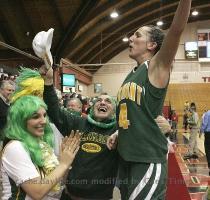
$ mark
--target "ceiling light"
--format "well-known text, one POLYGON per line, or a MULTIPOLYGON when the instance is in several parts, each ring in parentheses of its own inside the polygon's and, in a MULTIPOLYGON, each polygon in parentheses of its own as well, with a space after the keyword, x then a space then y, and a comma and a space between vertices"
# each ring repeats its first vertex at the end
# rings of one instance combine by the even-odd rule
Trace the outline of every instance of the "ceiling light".
POLYGON ((156 25, 158 26, 162 26, 163 25, 163 21, 162 20, 158 20, 160 21, 157 21, 156 25))
POLYGON ((128 37, 125 37, 121 40, 124 42, 128 42, 129 38, 128 40, 128 37))
POLYGON ((116 18, 120 15, 115 11, 113 11, 110 15, 111 18, 116 18))
POLYGON ((198 11, 194 10, 192 13, 193 16, 197 16, 198 15, 198 11))

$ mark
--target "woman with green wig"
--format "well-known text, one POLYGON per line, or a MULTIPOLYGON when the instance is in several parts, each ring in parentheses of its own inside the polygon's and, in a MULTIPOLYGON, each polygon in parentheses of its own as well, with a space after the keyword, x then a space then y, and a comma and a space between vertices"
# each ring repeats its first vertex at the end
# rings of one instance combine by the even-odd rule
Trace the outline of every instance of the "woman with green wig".
MULTIPOLYGON (((32 95, 40 97, 41 99, 43 98, 44 82, 43 78, 42 78, 37 70, 33 70, 29 68, 21 67, 19 71, 19 75, 16 79, 15 81, 16 87, 15 91, 12 96, 11 101, 12 103, 16 101, 19 98, 26 95, 32 95)), ((59 147, 63 137, 59 131, 53 123, 50 123, 50 125, 53 131, 53 136, 54 144, 53 148, 56 156, 59 156, 59 147)))
POLYGON ((72 134, 64 139, 61 145, 59 162, 53 151, 53 135, 46 112, 47 106, 39 97, 26 95, 17 99, 10 108, 8 115, 8 122, 5 131, 5 142, 2 154, 2 169, 3 195, 3 199, 35 200, 42 199, 50 200, 55 199, 58 194, 62 191, 61 188, 60 182, 65 174, 69 169, 79 148, 80 138, 79 131, 75 135, 73 131, 72 134))

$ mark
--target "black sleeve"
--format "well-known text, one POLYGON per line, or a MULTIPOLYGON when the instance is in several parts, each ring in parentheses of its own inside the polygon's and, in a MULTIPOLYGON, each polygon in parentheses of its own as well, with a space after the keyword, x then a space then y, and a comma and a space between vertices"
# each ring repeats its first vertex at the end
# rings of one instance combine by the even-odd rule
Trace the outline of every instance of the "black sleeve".
POLYGON ((47 86, 45 84, 44 89, 43 97, 44 101, 47 105, 48 106, 47 113, 50 119, 56 126, 63 136, 69 135, 71 131, 76 129, 75 124, 76 124, 74 116, 70 115, 66 110, 62 109, 59 105, 58 99, 54 88, 53 85, 47 86))
POLYGON ((9 107, 9 106, 6 105, 0 97, 0 131, 5 127, 7 120, 7 115, 9 107))

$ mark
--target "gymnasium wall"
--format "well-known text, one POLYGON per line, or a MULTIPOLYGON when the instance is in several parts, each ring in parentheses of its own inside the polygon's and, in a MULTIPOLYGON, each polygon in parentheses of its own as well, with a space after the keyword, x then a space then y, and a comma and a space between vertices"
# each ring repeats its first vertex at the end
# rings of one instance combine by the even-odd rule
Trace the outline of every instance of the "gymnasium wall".
MULTIPOLYGON (((197 37, 197 29, 206 29, 210 27, 210 20, 206 21, 192 23, 187 25, 183 34, 181 38, 180 43, 177 54, 176 53, 175 61, 173 65, 173 70, 171 76, 170 83, 182 84, 191 83, 204 83, 204 77, 210 77, 210 63, 200 63, 197 61, 189 61, 185 60, 184 49, 184 43, 187 41, 196 41, 197 37)), ((99 94, 94 93, 94 83, 101 83, 103 92, 108 92, 111 96, 116 96, 118 90, 122 82, 126 76, 135 65, 135 61, 128 57, 128 49, 126 49, 109 61, 106 66, 101 67, 93 77, 93 83, 87 89, 87 93, 91 96, 95 96, 99 94), (124 64, 118 65, 120 64, 111 64, 114 63, 127 63, 129 64, 124 64)), ((209 81, 206 79, 207 83, 209 81)))

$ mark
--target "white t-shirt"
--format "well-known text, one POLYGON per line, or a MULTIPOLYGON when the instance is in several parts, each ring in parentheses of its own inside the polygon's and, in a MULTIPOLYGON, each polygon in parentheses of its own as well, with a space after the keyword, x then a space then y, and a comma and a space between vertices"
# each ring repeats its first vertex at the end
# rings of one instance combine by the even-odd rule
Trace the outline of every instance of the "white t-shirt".
MULTIPOLYGON (((16 186, 18 186, 24 182, 35 178, 39 177, 40 175, 32 161, 29 154, 24 148, 21 142, 19 141, 13 141, 9 143, 8 144, 3 151, 2 158, 2 164, 1 168, 2 176, 2 183, 3 189, 2 194, 3 192, 2 200, 8 200, 11 195, 11 186, 9 181, 9 177, 15 182, 16 186)), ((43 199, 47 200, 54 200, 59 199, 61 192, 61 191, 58 193, 54 193, 52 192, 43 199)), ((27 194, 25 200, 33 200, 27 194)))
POLYGON ((57 157, 59 156, 59 154, 60 146, 62 142, 63 136, 57 128, 53 123, 50 123, 50 125, 53 131, 54 141, 54 152, 57 157))

